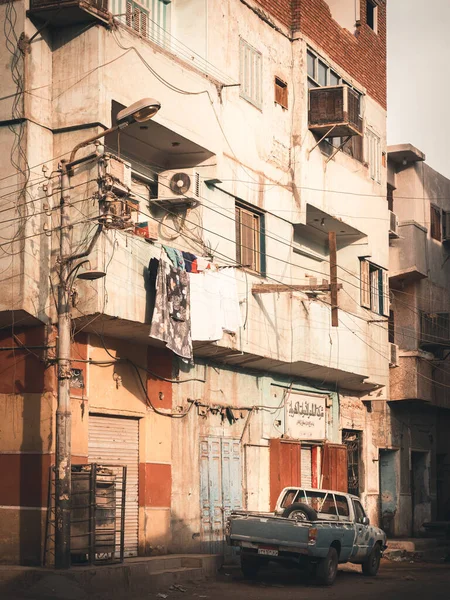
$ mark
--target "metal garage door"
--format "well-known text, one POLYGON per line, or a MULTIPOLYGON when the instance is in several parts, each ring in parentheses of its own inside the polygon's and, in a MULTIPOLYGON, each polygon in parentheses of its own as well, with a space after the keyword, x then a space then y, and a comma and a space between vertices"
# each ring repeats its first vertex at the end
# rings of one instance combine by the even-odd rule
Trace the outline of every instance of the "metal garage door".
POLYGON ((308 488, 312 487, 312 451, 310 446, 302 446, 301 449, 301 483, 302 487, 308 488))
POLYGON ((89 415, 89 427, 88 460, 92 463, 127 466, 125 517, 124 557, 138 556, 138 492, 139 452, 139 419, 94 415, 89 415))

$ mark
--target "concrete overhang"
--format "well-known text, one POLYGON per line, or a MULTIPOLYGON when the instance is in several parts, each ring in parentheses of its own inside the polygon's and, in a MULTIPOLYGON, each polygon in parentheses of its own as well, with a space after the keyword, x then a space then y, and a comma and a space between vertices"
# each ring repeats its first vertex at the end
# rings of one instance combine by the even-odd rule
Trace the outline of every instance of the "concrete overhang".
POLYGON ((401 144, 397 145, 387 146, 388 154, 388 160, 401 165, 422 161, 425 161, 426 157, 425 154, 411 144, 401 144))
MULTIPOLYGON (((366 393, 378 388, 379 384, 369 381, 369 375, 329 367, 325 365, 315 364, 303 361, 298 361, 291 363, 240 351, 234 348, 227 347, 215 342, 193 342, 194 359, 205 359, 232 367, 259 372, 266 372, 309 380, 337 385, 341 388, 366 393)), ((144 345, 161 348, 165 347, 164 343, 149 336, 150 325, 130 321, 96 313, 74 319, 76 329, 82 329, 86 332, 103 337, 118 338, 144 345)), ((143 366, 145 362, 145 356, 142 361, 143 366)))
MULTIPOLYGON (((120 147, 120 152, 125 157, 135 158, 137 162, 146 163, 142 166, 155 166, 158 171, 173 169, 194 167, 202 163, 214 155, 212 151, 174 131, 152 119, 143 123, 136 123, 120 132, 115 132, 107 136, 105 140, 106 146, 116 152, 120 147)), ((125 107, 113 100, 112 112, 113 122, 114 124, 116 114, 125 107)))
POLYGON ((340 219, 330 214, 325 212, 310 204, 307 204, 306 221, 306 225, 316 230, 319 236, 327 236, 329 232, 335 232, 337 237, 351 236, 356 237, 365 237, 366 234, 340 219))

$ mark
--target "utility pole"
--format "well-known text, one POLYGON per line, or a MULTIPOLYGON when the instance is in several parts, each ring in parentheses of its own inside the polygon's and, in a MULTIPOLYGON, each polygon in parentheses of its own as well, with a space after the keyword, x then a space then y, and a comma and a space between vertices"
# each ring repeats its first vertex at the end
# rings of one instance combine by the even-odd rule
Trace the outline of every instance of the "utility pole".
POLYGON ((68 283, 70 247, 70 238, 68 209, 70 202, 70 182, 66 163, 63 159, 61 163, 60 235, 59 277, 58 292, 58 335, 57 356, 58 404, 56 414, 56 424, 55 509, 55 568, 62 569, 70 567, 70 533, 71 489, 71 417, 70 394, 71 364, 70 360, 71 346, 70 342, 71 324, 68 283))
POLYGON ((337 270, 337 256, 336 233, 331 231, 328 233, 329 243, 330 267, 330 277, 331 299, 331 307, 332 327, 338 327, 339 323, 338 318, 338 293, 337 270))
MULTIPOLYGON (((112 132, 121 129, 135 122, 146 122, 157 113, 161 106, 157 100, 145 98, 120 111, 117 116, 117 125, 87 139, 75 146, 71 153, 69 162, 61 160, 60 173, 61 179, 60 214, 60 237, 58 297, 58 329, 57 362, 58 392, 56 418, 55 500, 55 568, 60 569, 70 568, 71 562, 70 544, 71 522, 71 412, 70 395, 71 367, 71 329, 70 296, 73 281, 80 266, 90 261, 84 260, 71 268, 74 261, 89 256, 103 228, 101 222, 86 251, 71 255, 70 232, 70 220, 68 210, 70 206, 70 172, 73 167, 86 159, 76 160, 76 155, 79 150, 112 132)), ((84 279, 96 279, 106 275, 99 271, 84 279)))

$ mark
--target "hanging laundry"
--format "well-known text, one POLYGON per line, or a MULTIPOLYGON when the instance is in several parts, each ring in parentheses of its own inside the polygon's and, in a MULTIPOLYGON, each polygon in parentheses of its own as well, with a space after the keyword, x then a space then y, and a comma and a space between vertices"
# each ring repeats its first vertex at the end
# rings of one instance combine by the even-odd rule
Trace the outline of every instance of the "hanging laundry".
POLYGON ((190 305, 190 290, 188 274, 183 270, 177 269, 161 258, 159 265, 156 281, 156 295, 152 321, 149 336, 165 342, 168 349, 184 359, 191 361, 193 356, 191 334, 190 305))
POLYGON ((192 339, 196 341, 216 341, 221 339, 224 331, 231 333, 236 333, 242 325, 237 289, 235 268, 227 268, 216 272, 208 270, 198 274, 189 273, 191 297, 191 331, 192 339))
POLYGON ((217 278, 219 290, 221 309, 221 325, 223 330, 230 333, 236 333, 242 325, 242 321, 238 295, 236 277, 236 268, 222 268, 219 272, 212 274, 217 278))
POLYGON ((189 273, 189 272, 193 272, 193 265, 197 259, 196 255, 193 254, 188 252, 182 251, 182 255, 184 260, 185 266, 186 271, 189 273))
POLYGON ((223 334, 221 325, 220 310, 220 297, 218 285, 218 281, 210 277, 211 273, 189 273, 190 287, 191 328, 191 334, 192 340, 199 341, 215 341, 220 340, 223 334))
POLYGON ((185 270, 185 263, 181 251, 165 245, 162 246, 166 253, 173 266, 180 269, 185 270))
POLYGON ((209 259, 202 257, 197 257, 197 268, 199 272, 205 270, 210 269, 211 265, 211 263, 209 259))

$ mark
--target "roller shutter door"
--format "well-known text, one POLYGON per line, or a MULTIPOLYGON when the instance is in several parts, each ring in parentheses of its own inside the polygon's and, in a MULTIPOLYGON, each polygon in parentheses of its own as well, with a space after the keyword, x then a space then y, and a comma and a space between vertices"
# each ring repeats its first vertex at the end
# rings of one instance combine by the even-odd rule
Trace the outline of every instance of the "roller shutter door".
POLYGON ((306 446, 301 448, 301 477, 302 487, 308 488, 312 488, 312 450, 310 446, 306 446))
POLYGON ((139 508, 138 504, 139 476, 139 419, 94 415, 89 415, 89 427, 88 460, 92 463, 126 466, 127 470, 125 516, 124 557, 138 556, 138 522, 139 508))

